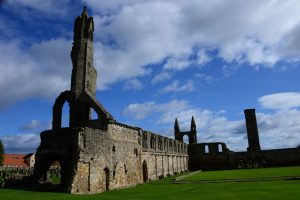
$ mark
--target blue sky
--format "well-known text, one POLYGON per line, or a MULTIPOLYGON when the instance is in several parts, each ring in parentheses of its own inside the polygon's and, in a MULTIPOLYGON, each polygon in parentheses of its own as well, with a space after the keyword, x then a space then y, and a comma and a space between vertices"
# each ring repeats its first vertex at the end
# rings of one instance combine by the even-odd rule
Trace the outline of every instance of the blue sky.
MULTIPOLYGON (((199 0, 155 0, 149 1, 141 0, 123 1, 119 0, 101 1, 79 1, 63 0, 59 1, 23 0, 7 0, 0 3, 0 97, 0 136, 8 153, 35 151, 39 143, 39 132, 51 128, 52 106, 59 93, 70 88, 71 66, 70 54, 73 34, 73 23, 76 16, 81 13, 84 4, 94 19, 95 26, 94 39, 94 66, 98 70, 97 91, 97 98, 118 121, 168 136, 173 137, 174 117, 178 117, 182 130, 189 129, 191 117, 195 117, 200 142, 224 141, 231 150, 240 151, 247 149, 246 133, 243 110, 247 108, 256 108, 261 145, 263 149, 294 147, 300 145, 300 92, 299 88, 300 60, 300 3, 296 0, 279 1, 279 0, 254 1, 222 0, 203 1, 199 0)), ((64 124, 68 122, 68 109, 66 105, 63 112, 64 124)))

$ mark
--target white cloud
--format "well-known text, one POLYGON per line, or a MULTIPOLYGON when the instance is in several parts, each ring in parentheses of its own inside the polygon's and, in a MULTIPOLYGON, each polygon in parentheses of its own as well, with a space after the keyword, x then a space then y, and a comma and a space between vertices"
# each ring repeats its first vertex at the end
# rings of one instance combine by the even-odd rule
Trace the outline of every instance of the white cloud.
POLYGON ((151 81, 151 84, 155 84, 159 82, 165 81, 171 79, 172 77, 171 73, 167 72, 162 72, 162 73, 155 75, 151 81))
POLYGON ((188 55, 183 55, 181 56, 175 56, 168 59, 164 66, 164 69, 169 69, 176 70, 178 71, 183 70, 190 66, 193 62, 189 59, 188 55))
MULTIPOLYGON (((239 119, 235 120, 231 120, 225 117, 226 112, 222 110, 214 112, 206 109, 194 108, 188 101, 182 100, 173 100, 169 102, 160 104, 155 102, 137 103, 131 104, 124 110, 124 114, 138 120, 142 119, 155 118, 157 126, 165 127, 163 135, 172 136, 174 132, 173 128, 175 118, 177 117, 182 131, 186 131, 190 129, 191 117, 194 116, 196 122, 198 134, 198 142, 225 142, 229 148, 234 151, 245 151, 248 146, 245 121, 243 116, 239 119)), ((296 109, 287 109, 283 110, 277 110, 274 114, 257 112, 257 118, 260 141, 262 149, 267 149, 290 148, 300 146, 300 111, 296 109)))
POLYGON ((19 42, 0 42, 0 46, 5 47, 0 49, 0 91, 2 91, 0 102, 0 107, 35 96, 40 97, 47 98, 55 96, 60 92, 66 89, 68 89, 70 77, 71 67, 69 56, 70 42, 63 39, 56 39, 54 40, 44 41, 40 43, 34 44, 29 48, 23 48, 19 42))
POLYGON ((300 111, 296 109, 289 109, 285 110, 278 110, 273 114, 261 113, 257 113, 257 119, 260 139, 261 147, 265 149, 278 148, 296 147, 300 145, 300 111))
POLYGON ((1 139, 3 143, 4 147, 6 153, 25 153, 34 152, 37 150, 36 149, 40 143, 40 139, 39 135, 33 134, 19 134, 17 135, 11 135, 3 136, 1 139))
POLYGON ((183 83, 177 80, 174 81, 165 87, 160 91, 165 92, 189 92, 194 90, 195 88, 194 89, 194 84, 192 80, 189 80, 185 82, 187 83, 183 83))
POLYGON ((19 129, 22 130, 26 131, 35 129, 41 126, 41 122, 37 120, 30 120, 32 121, 27 124, 24 125, 19 129))
MULTIPOLYGON (((228 62, 247 63, 256 67, 259 63, 271 68, 278 60, 298 61, 300 52, 299 37, 300 17, 298 13, 300 5, 296 0, 278 1, 262 1, 256 0, 244 2, 236 0, 213 1, 189 0, 184 1, 174 0, 156 0, 150 1, 140 0, 122 1, 118 0, 104 1, 100 4, 94 0, 84 2, 92 9, 95 23, 95 64, 100 76, 97 82, 98 89, 105 89, 115 82, 134 79, 152 72, 148 65, 166 61, 165 68, 175 70, 182 70, 195 65, 205 65, 217 56, 228 62)), ((1 46, 7 47, 0 52, 4 61, 0 60, 1 70, 0 81, 6 82, 0 85, 0 91, 7 87, 11 90, 0 100, 1 105, 17 97, 23 99, 34 96, 47 96, 46 92, 51 96, 69 85, 70 69, 70 57, 71 41, 64 39, 53 39, 34 44, 28 49, 20 42, 23 38, 20 33, 14 42, 0 42, 1 46), (46 75, 45 80, 40 80, 40 74, 46 75), (20 88, 21 93, 16 89, 13 93, 11 88, 20 88)), ((15 8, 16 12, 21 12, 30 10, 41 11, 39 16, 70 13, 64 9, 73 2, 66 0, 58 2, 50 1, 40 4, 38 0, 23 1, 19 0, 9 0, 5 4, 15 8)), ((17 30, 4 20, 0 27, 6 36, 17 30)))
POLYGON ((6 0, 4 5, 6 5, 10 6, 11 9, 18 9, 19 13, 21 10, 21 14, 27 13, 27 16, 30 12, 27 11, 28 7, 31 11, 31 12, 37 10, 35 11, 40 11, 44 13, 56 15, 58 14, 63 15, 65 15, 67 10, 70 3, 70 0, 63 0, 57 1, 49 0, 51 1, 35 0, 6 0))
POLYGON ((206 64, 211 61, 211 57, 208 54, 204 49, 200 49, 193 52, 189 52, 189 54, 175 55, 167 59, 166 63, 164 65, 164 69, 168 70, 172 70, 179 71, 183 70, 191 66, 202 66, 206 64), (195 54, 194 58, 190 56, 194 54, 195 53, 195 54))
POLYGON ((243 120, 231 121, 224 117, 225 111, 223 110, 216 112, 211 111, 206 109, 194 108, 188 101, 184 100, 173 100, 169 102, 159 104, 155 102, 136 103, 128 105, 124 110, 124 114, 137 120, 144 120, 148 118, 155 117, 155 122, 158 127, 165 127, 165 132, 160 134, 169 136, 173 136, 173 129, 175 118, 178 118, 179 123, 181 131, 185 131, 190 130, 191 119, 192 115, 195 118, 198 132, 198 142, 216 142, 214 141, 226 142, 230 148, 235 149, 241 149, 246 148, 246 143, 245 136, 246 134, 243 120))
POLYGON ((299 107, 300 105, 300 93, 292 92, 286 92, 282 93, 277 93, 263 96, 258 99, 258 101, 264 108, 275 109, 285 109, 299 107))
POLYGON ((136 103, 130 104, 124 109, 123 114, 127 116, 133 117, 135 119, 140 119, 138 120, 144 119, 151 114, 155 113, 156 112, 164 112, 168 110, 171 110, 178 111, 185 108, 189 107, 188 102, 184 100, 173 100, 169 102, 162 104, 156 104, 155 102, 151 101, 143 103, 136 103))
POLYGON ((166 69, 182 70, 192 65, 202 65, 214 58, 206 53, 213 50, 217 56, 228 62, 246 63, 255 66, 271 67, 280 60, 294 60, 299 57, 300 48, 298 44, 300 17, 298 13, 300 5, 296 0, 278 1, 262 1, 257 0, 242 2, 237 0, 213 1, 185 0, 187 1, 171 0, 163 1, 159 0, 147 1, 143 0, 125 1, 114 0, 100 4, 96 1, 85 1, 93 10, 95 14, 95 33, 98 43, 100 38, 102 44, 97 45, 96 59, 102 67, 101 71, 106 75, 99 85, 103 87, 120 80, 146 75, 145 66, 152 63, 158 63, 167 58, 166 69), (111 69, 116 69, 114 74, 110 74, 111 69), (196 58, 190 57, 196 53, 196 58), (102 45, 111 43, 115 45, 102 45))
POLYGON ((139 90, 143 89, 143 84, 140 80, 136 79, 131 79, 126 81, 124 86, 123 89, 126 90, 139 90))
POLYGON ((197 64, 202 65, 206 64, 207 63, 210 61, 211 61, 211 57, 209 57, 209 55, 204 51, 206 50, 200 49, 197 53, 197 64))
POLYGON ((212 83, 210 82, 214 81, 218 80, 211 75, 206 74, 202 73, 198 73, 194 75, 196 76, 196 77, 208 83, 212 83))

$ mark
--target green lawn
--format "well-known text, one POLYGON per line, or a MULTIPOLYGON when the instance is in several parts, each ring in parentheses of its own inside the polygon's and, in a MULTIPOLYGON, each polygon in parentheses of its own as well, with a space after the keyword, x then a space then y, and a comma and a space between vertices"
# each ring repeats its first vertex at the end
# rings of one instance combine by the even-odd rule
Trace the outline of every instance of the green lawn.
MULTIPOLYGON (((195 199, 211 200, 215 199, 246 200, 294 200, 300 200, 300 181, 293 180, 279 181, 247 182, 237 183, 213 183, 203 184, 193 183, 173 184, 170 180, 174 177, 139 185, 133 188, 119 190, 115 190, 95 195, 73 195, 60 193, 40 192, 25 191, 9 189, 0 189, 0 200, 20 200, 24 199, 37 200, 37 199, 48 200, 88 199, 111 200, 121 199, 130 200, 158 200, 163 199, 170 200, 179 199, 184 200, 195 199)), ((272 175, 277 172, 294 170, 291 168, 282 168, 278 171, 279 168, 274 168, 272 169, 265 169, 265 171, 272 171, 272 175)), ((256 170, 260 171, 262 169, 255 169, 251 172, 254 174, 261 174, 256 170)), ((245 170, 232 170, 231 172, 240 173, 245 170)), ((215 172, 206 172, 214 174, 215 172)), ((200 176, 197 173, 195 177, 200 176)), ((227 170, 222 172, 227 173, 227 170)))
POLYGON ((232 170, 212 171, 205 171, 186 178, 184 180, 190 181, 203 180, 209 180, 230 179, 236 179, 253 178, 270 177, 291 176, 300 176, 300 167, 298 166, 296 167, 288 167, 268 168, 250 169, 232 170))
POLYGON ((59 176, 52 176, 51 179, 51 183, 54 185, 59 184, 61 180, 61 177, 59 176))

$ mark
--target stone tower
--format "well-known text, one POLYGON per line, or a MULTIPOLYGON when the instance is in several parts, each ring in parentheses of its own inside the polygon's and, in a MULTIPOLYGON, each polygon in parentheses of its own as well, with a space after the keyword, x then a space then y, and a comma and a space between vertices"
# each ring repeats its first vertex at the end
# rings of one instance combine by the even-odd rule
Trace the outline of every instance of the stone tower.
POLYGON ((191 123, 191 127, 190 131, 181 132, 180 129, 179 124, 177 118, 175 120, 174 130, 175 140, 179 140, 179 141, 183 142, 183 138, 186 134, 188 136, 189 140, 189 144, 196 144, 197 142, 197 135, 196 124, 193 116, 192 115, 191 123))
POLYGON ((106 131, 109 123, 114 123, 115 121, 110 113, 106 111, 104 107, 98 102, 95 96, 96 90, 96 84, 97 72, 93 65, 93 35, 94 27, 93 18, 88 16, 85 6, 82 14, 76 18, 74 25, 74 29, 73 46, 71 52, 71 57, 73 66, 71 80, 71 90, 62 92, 57 98, 53 107, 53 111, 52 130, 45 131, 41 133, 41 143, 36 152, 36 159, 35 170, 33 176, 36 180, 46 173, 50 165, 55 161, 59 162, 61 166, 61 174, 62 178, 61 185, 65 191, 70 191, 74 188, 73 184, 77 181, 74 179, 80 163, 78 159, 82 151, 78 145, 83 141, 84 145, 87 145, 86 136, 88 129, 96 129, 100 131, 106 131), (62 127, 62 111, 63 105, 67 102, 70 108, 69 127, 62 127), (97 115, 97 119, 91 119, 91 112, 93 109, 97 115))
POLYGON ((260 145, 258 133, 257 123, 256 118, 255 109, 248 109, 244 110, 245 117, 247 130, 248 142, 249 147, 248 147, 247 151, 251 151, 251 152, 255 151, 259 151, 261 150, 260 145))
POLYGON ((94 25, 93 18, 89 16, 85 6, 82 14, 76 18, 74 25, 74 30, 73 45, 71 53, 71 58, 73 66, 71 80, 71 90, 63 92, 56 100, 53 110, 53 129, 57 129, 61 128, 61 118, 62 106, 66 100, 70 106, 70 118, 69 127, 80 127, 89 124, 95 124, 103 126, 110 120, 114 119, 97 100, 95 96, 96 90, 97 71, 93 66, 93 37, 94 25), (91 121, 91 112, 92 108, 98 115, 98 120, 91 121))
POLYGON ((96 70, 93 66, 93 39, 94 25, 93 18, 89 17, 85 6, 82 14, 76 18, 74 26, 74 36, 73 40, 74 40, 72 49, 71 54, 71 58, 73 65, 71 83, 71 90, 77 98, 84 91, 91 95, 95 96, 96 88, 96 84, 97 74, 96 70))

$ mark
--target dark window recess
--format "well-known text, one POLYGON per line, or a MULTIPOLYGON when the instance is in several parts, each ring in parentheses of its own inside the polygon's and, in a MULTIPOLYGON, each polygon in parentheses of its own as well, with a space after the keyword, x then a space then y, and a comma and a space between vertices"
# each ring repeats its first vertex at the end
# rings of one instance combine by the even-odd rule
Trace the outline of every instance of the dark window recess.
POLYGON ((124 163, 124 169, 126 175, 128 171, 126 165, 124 163))

